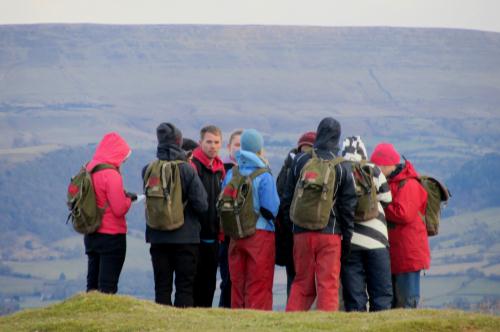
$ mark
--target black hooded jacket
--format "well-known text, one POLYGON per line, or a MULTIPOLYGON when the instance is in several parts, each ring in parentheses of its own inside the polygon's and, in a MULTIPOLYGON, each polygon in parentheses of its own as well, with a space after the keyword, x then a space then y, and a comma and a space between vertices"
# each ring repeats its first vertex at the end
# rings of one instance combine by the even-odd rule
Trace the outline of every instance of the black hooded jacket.
MULTIPOLYGON (((350 162, 346 161, 336 166, 336 180, 335 187, 338 187, 333 212, 330 217, 328 225, 323 229, 316 232, 342 234, 343 240, 351 241, 354 225, 353 221, 354 217, 355 208, 357 201, 354 181, 351 169, 350 162)), ((325 118, 320 123, 318 127, 314 150, 319 157, 325 159, 333 159, 337 157, 339 150, 338 146, 341 130, 339 122, 332 118, 325 118)), ((295 157, 291 167, 291 171, 286 182, 286 188, 282 202, 284 211, 284 222, 291 223, 289 215, 290 208, 296 184, 299 178, 302 169, 306 163, 312 156, 310 153, 300 153, 295 157)), ((309 232, 311 231, 293 224, 293 229, 294 233, 309 232)))
MULTIPOLYGON (((157 133, 159 143, 157 149, 157 158, 161 160, 182 160, 187 162, 179 164, 183 201, 187 203, 184 210, 184 225, 179 229, 172 231, 161 231, 153 229, 146 225, 146 242, 150 243, 193 244, 200 243, 200 233, 201 227, 199 219, 199 215, 205 212, 208 208, 207 199, 207 194, 195 170, 186 160, 185 152, 180 147, 179 142, 183 140, 179 130, 170 124, 162 123, 158 128, 157 133)), ((142 171, 142 177, 144 180, 144 176, 147 166, 147 164, 142 171)))

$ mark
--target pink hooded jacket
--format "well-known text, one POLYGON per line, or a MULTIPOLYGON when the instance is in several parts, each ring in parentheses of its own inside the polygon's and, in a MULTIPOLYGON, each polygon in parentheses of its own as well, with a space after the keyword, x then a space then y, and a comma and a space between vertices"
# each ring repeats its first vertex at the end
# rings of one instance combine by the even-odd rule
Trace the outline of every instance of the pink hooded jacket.
POLYGON ((97 205, 102 208, 107 204, 103 217, 102 223, 97 232, 107 234, 125 234, 127 231, 125 216, 131 205, 131 199, 125 195, 122 177, 120 173, 119 168, 131 151, 130 147, 120 135, 114 132, 105 135, 97 147, 92 160, 88 163, 87 168, 89 171, 97 165, 102 163, 114 165, 118 170, 110 169, 105 169, 93 174, 92 179, 96 196, 97 205))

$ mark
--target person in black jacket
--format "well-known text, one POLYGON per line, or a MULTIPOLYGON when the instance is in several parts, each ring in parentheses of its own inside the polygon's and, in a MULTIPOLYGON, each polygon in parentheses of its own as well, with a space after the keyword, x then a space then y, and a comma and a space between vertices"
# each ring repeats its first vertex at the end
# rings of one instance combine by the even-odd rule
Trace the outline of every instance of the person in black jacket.
MULTIPOLYGON (((276 219, 275 226, 276 263, 276 265, 285 266, 287 278, 287 298, 289 297, 292 283, 295 276, 295 270, 293 260, 293 233, 289 223, 283 222, 283 205, 280 203, 280 208, 276 219)), ((314 144, 316 136, 316 132, 310 131, 302 134, 297 143, 297 147, 289 151, 276 180, 277 191, 281 201, 282 201, 285 193, 287 179, 291 171, 291 167, 294 159, 297 154, 307 152, 311 150, 314 144)))
POLYGON ((218 263, 219 240, 224 240, 220 238, 220 225, 216 205, 221 188, 221 184, 225 174, 224 165, 218 155, 222 142, 222 134, 219 128, 212 126, 207 126, 201 129, 199 147, 193 151, 192 164, 196 169, 206 191, 208 196, 208 209, 201 217, 201 226, 199 252, 200 253, 194 287, 194 295, 195 307, 211 307, 216 287, 216 278, 218 263))
MULTIPOLYGON (((334 311, 338 310, 338 295, 341 253, 343 259, 348 256, 354 226, 353 222, 356 202, 355 186, 350 163, 346 161, 335 166, 336 178, 334 186, 336 192, 328 224, 325 228, 318 231, 312 231, 293 224, 294 240, 294 263, 296 272, 286 310, 291 311, 309 310, 317 295, 317 310, 334 311)), ((313 147, 319 158, 326 159, 335 159, 338 155, 341 130, 340 123, 331 117, 326 117, 318 124, 316 140, 313 147)), ((293 162, 290 176, 287 178, 283 204, 285 221, 291 223, 289 213, 295 187, 302 169, 311 157, 311 153, 301 153, 296 156, 293 162)))
MULTIPOLYGON (((208 209, 207 194, 200 180, 192 166, 188 162, 179 164, 182 192, 182 199, 185 205, 184 212, 184 224, 178 229, 171 231, 162 231, 153 229, 146 225, 146 242, 151 244, 150 251, 154 271, 155 291, 155 301, 160 304, 173 305, 171 300, 173 277, 175 272, 175 289, 176 287, 174 306, 179 307, 194 307, 193 289, 199 253, 200 233, 200 224, 199 215, 208 209)), ((157 129, 157 136, 158 140, 157 159, 170 161, 177 160, 186 161, 186 154, 181 148, 182 136, 180 131, 173 125, 169 123, 161 123, 157 129)), ((147 165, 142 172, 143 179, 147 165)))

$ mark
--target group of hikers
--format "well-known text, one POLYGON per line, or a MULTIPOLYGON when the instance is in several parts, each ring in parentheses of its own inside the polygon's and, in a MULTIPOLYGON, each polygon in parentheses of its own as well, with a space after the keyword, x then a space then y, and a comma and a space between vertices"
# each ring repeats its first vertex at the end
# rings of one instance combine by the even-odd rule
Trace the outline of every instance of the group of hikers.
MULTIPOLYGON (((417 173, 410 161, 402 158, 391 143, 381 143, 376 146, 370 157, 360 136, 346 137, 340 147, 341 125, 335 118, 328 117, 321 120, 316 130, 303 133, 287 156, 279 174, 275 179, 264 156, 264 139, 256 129, 235 130, 228 139, 228 158, 223 161, 219 156, 223 140, 221 130, 212 125, 201 128, 199 142, 183 138, 180 130, 171 123, 161 123, 156 130, 158 143, 155 157, 142 170, 145 197, 146 241, 149 245, 154 275, 156 303, 181 307, 212 307, 218 266, 221 276, 219 307, 272 310, 275 265, 286 266, 287 298, 286 311, 307 311, 315 303, 316 310, 335 311, 339 309, 339 288, 342 292, 345 311, 376 311, 394 308, 417 308, 420 296, 420 272, 430 267, 430 252, 424 216, 426 212, 427 193, 419 182, 417 173), (172 302, 173 284, 176 293, 172 302)), ((127 224, 125 216, 138 195, 125 190, 120 168, 131 154, 131 148, 119 134, 112 132, 104 136, 85 170, 91 177, 97 206, 100 212, 98 229, 85 232, 84 241, 88 260, 87 291, 97 290, 106 293, 116 293, 120 274, 125 260, 127 224)))

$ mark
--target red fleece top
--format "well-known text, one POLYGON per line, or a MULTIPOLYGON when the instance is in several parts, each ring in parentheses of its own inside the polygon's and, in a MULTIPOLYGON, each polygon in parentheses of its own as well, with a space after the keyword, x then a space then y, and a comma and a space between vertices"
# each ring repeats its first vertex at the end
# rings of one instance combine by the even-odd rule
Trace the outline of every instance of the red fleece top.
POLYGON ((97 205, 101 208, 108 204, 103 216, 102 223, 97 232, 107 234, 126 234, 127 228, 125 216, 131 205, 131 199, 125 196, 122 177, 120 173, 119 168, 131 150, 125 140, 116 133, 108 133, 102 139, 97 148, 92 160, 87 164, 87 170, 90 170, 98 164, 106 163, 115 166, 119 170, 107 169, 97 172, 92 175, 92 179, 96 196, 97 205))
MULTIPOLYGON (((215 173, 219 171, 222 171, 223 176, 222 177, 223 180, 225 176, 225 170, 223 161, 221 160, 219 156, 217 156, 212 160, 210 160, 202 150, 199 146, 193 152, 193 157, 195 157, 208 169, 215 173)), ((196 169, 196 165, 193 163, 191 163, 194 168, 196 169)))

